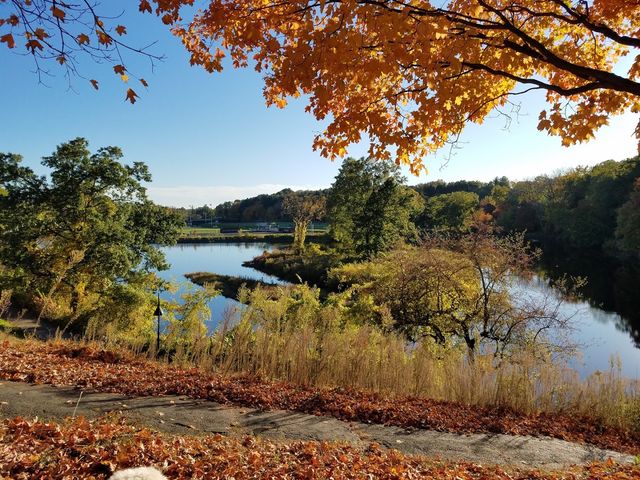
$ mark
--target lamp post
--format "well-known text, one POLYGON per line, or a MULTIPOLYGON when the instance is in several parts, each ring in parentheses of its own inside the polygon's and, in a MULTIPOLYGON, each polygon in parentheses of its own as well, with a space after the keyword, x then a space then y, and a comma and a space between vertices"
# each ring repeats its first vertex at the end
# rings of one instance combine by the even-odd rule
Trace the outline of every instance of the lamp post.
POLYGON ((156 355, 159 355, 160 347, 160 331, 161 317, 163 314, 160 303, 160 291, 158 288, 157 293, 157 306, 154 313, 154 316, 157 316, 157 336, 156 355))

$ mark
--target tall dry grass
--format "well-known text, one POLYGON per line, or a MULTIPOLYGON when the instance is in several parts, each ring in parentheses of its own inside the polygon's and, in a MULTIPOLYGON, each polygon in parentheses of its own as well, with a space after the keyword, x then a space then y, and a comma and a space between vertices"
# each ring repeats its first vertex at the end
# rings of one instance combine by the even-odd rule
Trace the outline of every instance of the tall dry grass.
POLYGON ((353 387, 390 395, 417 396, 481 406, 502 406, 526 413, 543 412, 554 413, 561 412, 594 417, 603 423, 622 428, 640 429, 640 381, 622 377, 619 361, 612 361, 610 371, 597 372, 584 379, 564 361, 556 360, 541 361, 539 353, 523 351, 498 364, 491 355, 478 355, 474 363, 469 363, 463 347, 454 345, 442 346, 425 339, 417 343, 408 343, 404 337, 368 324, 359 324, 349 321, 344 307, 339 304, 321 303, 312 290, 297 286, 294 291, 283 288, 276 292, 259 290, 244 293, 249 308, 227 312, 214 335, 201 337, 190 345, 181 344, 172 354, 172 361, 181 364, 195 364, 205 369, 228 374, 251 374, 305 385, 353 387))
MULTIPOLYGON (((304 286, 241 291, 242 301, 249 306, 226 311, 214 335, 207 335, 197 322, 188 322, 195 327, 183 338, 169 332, 163 339, 162 359, 180 366, 194 366, 224 374, 247 374, 318 387, 351 387, 391 395, 422 397, 488 407, 505 407, 524 413, 565 413, 588 416, 608 425, 640 432, 640 381, 622 377, 620 360, 612 359, 609 370, 595 373, 584 379, 564 361, 550 358, 542 362, 539 352, 520 351, 508 361, 497 363, 491 354, 477 355, 474 363, 470 365, 463 345, 437 345, 428 339, 411 344, 402 336, 374 325, 356 322, 341 302, 320 301, 317 292, 304 286)), ((129 354, 156 358, 155 344, 150 335, 140 336, 137 341, 114 333, 101 336, 100 345, 110 349, 126 350, 129 354)), ((97 337, 89 330, 83 343, 95 345, 97 337)), ((187 309, 197 317, 201 313, 196 307, 187 309)), ((59 332, 53 342, 65 342, 59 332)), ((11 338, 0 331, 0 340, 11 338)))

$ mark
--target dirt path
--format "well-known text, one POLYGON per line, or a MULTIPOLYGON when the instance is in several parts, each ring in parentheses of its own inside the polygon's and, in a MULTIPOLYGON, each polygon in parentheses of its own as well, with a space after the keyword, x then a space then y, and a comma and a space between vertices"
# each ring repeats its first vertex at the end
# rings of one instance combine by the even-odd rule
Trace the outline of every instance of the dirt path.
POLYGON ((224 406, 210 401, 171 396, 134 398, 116 394, 85 393, 73 388, 58 388, 46 385, 33 385, 16 382, 0 382, 0 418, 8 418, 18 416, 51 420, 59 420, 72 416, 77 407, 76 415, 94 418, 107 413, 118 413, 131 421, 166 433, 185 434, 207 434, 218 433, 233 436, 258 435, 280 440, 341 441, 363 446, 373 442, 407 453, 487 464, 495 464, 548 469, 562 468, 568 465, 610 458, 618 462, 633 462, 633 456, 545 437, 537 437, 481 434, 463 435, 423 430, 406 430, 401 428, 342 421, 329 417, 322 417, 286 411, 262 411, 246 408, 224 406))
MULTIPOLYGON (((56 325, 45 320, 39 320, 33 315, 23 311, 20 312, 13 309, 10 309, 6 317, 9 322, 10 322, 15 334, 20 337, 32 336, 42 340, 46 340, 55 337, 59 327, 56 325)), ((66 334, 62 338, 70 338, 72 335, 66 334)))

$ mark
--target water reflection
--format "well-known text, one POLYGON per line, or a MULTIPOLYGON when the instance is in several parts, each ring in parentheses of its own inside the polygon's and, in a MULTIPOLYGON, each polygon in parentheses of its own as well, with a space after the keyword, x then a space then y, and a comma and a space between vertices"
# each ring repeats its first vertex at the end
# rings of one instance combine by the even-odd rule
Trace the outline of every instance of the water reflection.
MULTIPOLYGON (((543 274, 555 279, 564 273, 589 277, 589 282, 583 291, 584 301, 564 304, 563 313, 568 316, 574 316, 577 321, 576 341, 584 346, 582 361, 574 365, 584 377, 596 370, 608 370, 612 355, 618 355, 622 361, 624 375, 640 379, 640 347, 639 317, 640 307, 640 292, 636 292, 640 270, 637 265, 619 265, 611 271, 603 261, 592 257, 590 262, 575 260, 565 256, 555 258, 547 256, 542 266, 543 274)), ((242 276, 270 282, 280 282, 276 278, 243 266, 242 263, 274 247, 267 244, 191 244, 162 248, 172 266, 170 270, 161 274, 164 279, 185 282, 184 273, 206 271, 222 274, 242 276)), ((218 296, 209 303, 213 316, 207 324, 209 331, 214 330, 229 308, 242 308, 237 301, 218 296)), ((529 289, 532 295, 543 294, 550 288, 547 283, 535 280, 519 287, 529 289)))
MULTIPOLYGON (((264 243, 246 243, 208 244, 183 244, 161 248, 171 266, 169 270, 160 273, 161 277, 166 280, 184 284, 191 284, 184 276, 186 273, 199 272, 211 272, 260 280, 270 283, 283 283, 278 278, 264 274, 251 268, 242 266, 243 262, 272 249, 275 246, 264 243)), ((234 310, 241 308, 241 304, 235 300, 219 296, 210 301, 208 305, 211 311, 211 318, 207 323, 208 332, 213 332, 221 321, 234 310)), ((165 293, 163 298, 175 300, 179 293, 173 295, 165 293)))
POLYGON ((597 321, 615 324, 616 329, 629 335, 636 348, 640 349, 640 262, 631 260, 623 262, 601 255, 569 255, 558 252, 551 252, 545 254, 542 260, 542 270, 552 279, 556 279, 564 274, 575 276, 582 276, 587 279, 587 283, 581 290, 584 299, 592 308, 617 315, 599 315, 594 313, 593 317, 597 321))

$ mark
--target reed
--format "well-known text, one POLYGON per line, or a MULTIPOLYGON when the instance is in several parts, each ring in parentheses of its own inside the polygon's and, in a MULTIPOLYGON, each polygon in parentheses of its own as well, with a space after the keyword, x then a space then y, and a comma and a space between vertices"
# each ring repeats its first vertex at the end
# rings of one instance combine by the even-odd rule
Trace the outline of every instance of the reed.
MULTIPOLYGON (((484 407, 503 407, 524 413, 565 413, 589 417, 604 424, 640 433, 640 381, 622 377, 620 359, 612 358, 609 370, 595 373, 583 380, 562 358, 540 355, 540 351, 520 351, 500 363, 489 353, 477 354, 474 363, 469 362, 464 346, 451 343, 443 346, 426 339, 411 344, 401 335, 372 324, 353 322, 343 305, 320 300, 317 290, 299 286, 241 291, 241 300, 248 307, 236 307, 226 311, 215 332, 209 336, 200 328, 188 335, 189 342, 167 335, 164 340, 171 343, 163 358, 178 366, 193 366, 223 374, 246 374, 308 386, 357 388, 392 396, 422 397, 484 407)), ((102 338, 102 347, 125 349, 136 355, 157 356, 154 347, 144 350, 138 342, 130 345, 115 336, 102 338)))

